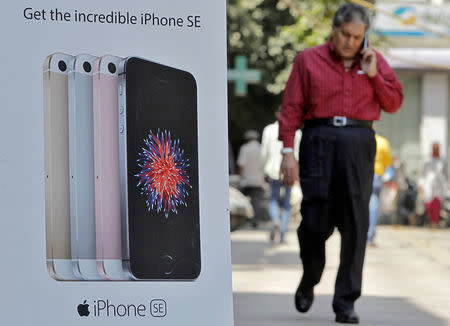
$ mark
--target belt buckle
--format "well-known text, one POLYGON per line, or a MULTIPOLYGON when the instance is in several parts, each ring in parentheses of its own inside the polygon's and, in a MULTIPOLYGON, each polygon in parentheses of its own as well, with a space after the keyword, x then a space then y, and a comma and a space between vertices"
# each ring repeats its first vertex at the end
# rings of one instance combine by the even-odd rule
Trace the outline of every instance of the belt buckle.
POLYGON ((347 125, 347 117, 343 116, 334 116, 333 119, 333 125, 338 127, 342 127, 347 125))

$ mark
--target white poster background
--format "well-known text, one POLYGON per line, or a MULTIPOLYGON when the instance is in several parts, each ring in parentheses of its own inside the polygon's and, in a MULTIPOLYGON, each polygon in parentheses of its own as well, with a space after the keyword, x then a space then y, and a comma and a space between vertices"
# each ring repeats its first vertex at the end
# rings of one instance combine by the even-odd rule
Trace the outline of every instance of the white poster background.
POLYGON ((228 205, 226 81, 226 2, 222 0, 143 0, 139 1, 81 0, 75 2, 42 0, 20 1, 3 2, 0 22, 1 66, 0 80, 1 92, 0 147, 0 244, 2 261, 0 272, 0 309, 2 325, 28 326, 33 325, 226 325, 233 325, 228 205), (198 89, 198 112, 201 266, 201 273, 197 280, 190 282, 60 282, 51 279, 47 271, 45 261, 45 235, 42 70, 44 57, 54 52, 62 52, 74 55, 84 53, 100 56, 106 54, 121 56, 138 56, 190 72, 195 76, 198 89), (108 13, 112 10, 132 13, 138 16, 142 12, 149 12, 161 16, 183 17, 185 22, 188 15, 200 16, 201 28, 142 26, 27 20, 23 16, 23 10, 28 7, 38 10, 83 11, 108 13), (147 317, 92 317, 93 300, 108 300, 113 304, 143 304, 147 306, 147 317), (150 316, 148 306, 152 299, 164 299, 167 304, 167 316, 158 318, 150 316), (85 300, 91 304, 89 317, 79 317, 76 307, 85 300))

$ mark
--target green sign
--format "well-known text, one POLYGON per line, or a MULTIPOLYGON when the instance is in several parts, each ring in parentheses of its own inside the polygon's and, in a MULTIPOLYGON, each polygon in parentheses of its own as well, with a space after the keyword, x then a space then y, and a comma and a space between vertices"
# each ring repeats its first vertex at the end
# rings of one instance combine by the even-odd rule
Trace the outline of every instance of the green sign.
POLYGON ((247 84, 256 84, 260 82, 261 78, 261 74, 260 70, 254 69, 247 69, 247 57, 239 55, 235 57, 235 69, 228 69, 228 81, 235 81, 235 96, 243 96, 247 95, 247 84))

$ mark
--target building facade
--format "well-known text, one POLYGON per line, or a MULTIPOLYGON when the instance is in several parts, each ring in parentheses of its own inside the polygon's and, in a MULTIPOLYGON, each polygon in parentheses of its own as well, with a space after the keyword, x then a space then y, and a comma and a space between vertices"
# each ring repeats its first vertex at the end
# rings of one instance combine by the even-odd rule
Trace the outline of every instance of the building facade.
POLYGON ((405 98, 402 107, 399 112, 391 116, 383 112, 380 120, 377 124, 377 132, 386 137, 391 142, 393 155, 399 157, 405 166, 406 173, 412 177, 419 177, 423 162, 431 156, 431 145, 436 142, 440 144, 442 156, 447 157, 450 152, 450 20, 450 1, 439 0, 435 1, 376 1, 377 10, 373 26, 373 32, 382 37, 390 46, 381 51, 396 72, 403 86, 405 98))

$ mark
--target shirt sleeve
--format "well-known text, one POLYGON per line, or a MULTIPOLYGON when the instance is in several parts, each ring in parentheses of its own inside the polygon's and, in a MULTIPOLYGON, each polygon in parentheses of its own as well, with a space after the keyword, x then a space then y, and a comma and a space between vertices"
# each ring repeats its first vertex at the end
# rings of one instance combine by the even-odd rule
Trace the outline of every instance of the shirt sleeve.
POLYGON ((266 164, 268 157, 268 148, 269 144, 268 139, 268 135, 269 129, 268 131, 268 126, 266 126, 263 131, 262 135, 261 146, 261 158, 264 165, 266 164))
POLYGON ((244 146, 242 146, 239 151, 237 162, 236 162, 238 166, 243 167, 245 165, 246 159, 246 152, 244 148, 244 146))
POLYGON ((369 79, 373 87, 378 101, 382 109, 387 112, 393 113, 399 110, 403 101, 404 96, 402 86, 398 80, 394 72, 382 56, 378 53, 376 53, 377 59, 377 74, 372 78, 369 79))
POLYGON ((300 144, 301 140, 302 132, 301 130, 297 130, 295 134, 294 141, 294 155, 297 161, 299 161, 299 152, 300 144))
POLYGON ((285 147, 293 148, 294 142, 294 137, 296 130, 300 128, 304 114, 305 99, 304 94, 306 94, 306 82, 307 78, 306 74, 306 70, 304 66, 304 59, 301 52, 295 59, 292 70, 284 91, 281 113, 279 120, 279 135, 278 139, 282 141, 285 147))

